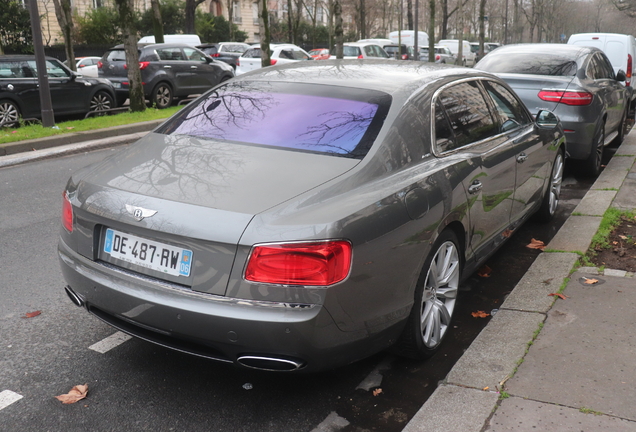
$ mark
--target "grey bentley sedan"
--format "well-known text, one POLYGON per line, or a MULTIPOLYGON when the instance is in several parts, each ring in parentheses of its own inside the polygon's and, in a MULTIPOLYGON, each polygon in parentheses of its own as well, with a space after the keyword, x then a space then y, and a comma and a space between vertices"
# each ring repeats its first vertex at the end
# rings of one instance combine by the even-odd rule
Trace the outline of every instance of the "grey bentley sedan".
POLYGON ((449 330, 460 284, 532 214, 547 221, 557 210, 563 170, 564 138, 559 120, 548 110, 531 114, 503 81, 493 75, 469 69, 411 62, 333 60, 260 69, 214 87, 138 142, 107 159, 73 174, 63 194, 63 212, 59 254, 70 300, 111 326, 147 341, 209 359, 268 371, 316 371, 344 365, 390 347, 403 356, 422 359, 432 355, 449 330))

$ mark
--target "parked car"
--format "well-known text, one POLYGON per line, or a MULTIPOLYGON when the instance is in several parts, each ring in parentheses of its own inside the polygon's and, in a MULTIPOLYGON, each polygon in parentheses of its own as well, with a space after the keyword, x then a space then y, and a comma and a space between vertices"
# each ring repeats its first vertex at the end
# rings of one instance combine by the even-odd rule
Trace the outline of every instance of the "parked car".
MULTIPOLYGON (((101 57, 76 57, 76 68, 77 72, 83 76, 92 77, 98 77, 98 63, 101 59, 101 57)), ((68 59, 62 63, 68 67, 68 59)))
MULTIPOLYGON (((100 111, 115 108, 115 95, 113 86, 108 80, 81 76, 67 68, 57 59, 47 56, 45 60, 51 96, 53 113, 57 117, 78 114, 84 114, 90 111, 100 111)), ((17 124, 22 119, 41 118, 41 106, 36 62, 34 55, 1 55, 0 60, 0 126, 8 126, 17 124)))
POLYGON ((403 44, 402 45, 396 44, 389 44, 382 47, 389 57, 399 60, 408 60, 414 58, 414 53, 413 46, 409 47, 403 44))
POLYGON ((520 44, 503 46, 490 53, 476 65, 477 69, 495 73, 505 80, 519 95, 531 112, 535 112, 539 109, 549 109, 559 117, 565 130, 567 143, 566 148, 568 158, 580 161, 582 172, 595 177, 600 171, 604 146, 613 141, 621 143, 626 132, 629 103, 629 94, 624 84, 626 77, 622 70, 615 74, 610 61, 602 51, 597 48, 562 44, 520 44))
POLYGON ((555 115, 540 111, 536 122, 507 84, 493 75, 462 68, 408 62, 344 60, 294 63, 265 69, 240 76, 208 92, 133 145, 92 166, 73 173, 64 191, 59 256, 70 299, 115 328, 159 345, 222 362, 263 370, 312 371, 342 366, 391 346, 402 355, 420 359, 432 355, 450 330, 460 286, 532 213, 548 220, 557 210, 563 167, 563 133, 555 115))
POLYGON ((196 47, 216 60, 219 60, 229 64, 236 70, 236 60, 248 49, 252 47, 248 44, 237 42, 221 42, 217 43, 203 44, 196 47))
MULTIPOLYGON (((194 47, 202 43, 199 36, 195 34, 164 34, 164 43, 174 43, 185 44, 194 47)), ((138 44, 156 44, 155 35, 148 35, 150 36, 145 36, 139 39, 138 44)))
MULTIPOLYGON (((462 44, 462 65, 471 67, 476 64, 476 55, 472 50, 469 42, 463 39, 462 44)), ((456 58, 459 56, 459 40, 440 40, 438 44, 440 45, 447 46, 456 58)))
MULTIPOLYGON (((440 45, 435 45, 434 47, 435 63, 450 64, 455 64, 456 58, 453 54, 448 47, 440 45)), ((428 61, 429 47, 422 47, 420 50, 420 61, 428 61)))
POLYGON ((316 49, 310 50, 308 54, 315 60, 325 60, 329 59, 329 49, 323 49, 325 48, 321 49, 316 49))
MULTIPOLYGON (((384 50, 382 47, 376 44, 368 42, 352 42, 343 44, 343 59, 386 59, 391 58, 384 50)), ((330 59, 336 59, 336 49, 335 45, 330 52, 330 59)))
MULTIPOLYGON (((139 59, 145 98, 158 108, 167 108, 177 99, 203 93, 216 85, 233 77, 234 73, 232 68, 227 63, 215 60, 194 47, 185 44, 173 43, 159 44, 139 45, 139 59)), ((122 105, 129 95, 129 86, 125 53, 123 45, 118 45, 106 52, 98 64, 99 76, 109 79, 114 84, 118 104, 122 105)))
MULTIPOLYGON (((272 65, 291 63, 313 59, 308 53, 301 48, 293 44, 270 44, 270 61, 272 65)), ((262 68, 261 59, 261 50, 260 45, 254 45, 244 53, 237 61, 237 67, 236 74, 238 75, 262 68)))

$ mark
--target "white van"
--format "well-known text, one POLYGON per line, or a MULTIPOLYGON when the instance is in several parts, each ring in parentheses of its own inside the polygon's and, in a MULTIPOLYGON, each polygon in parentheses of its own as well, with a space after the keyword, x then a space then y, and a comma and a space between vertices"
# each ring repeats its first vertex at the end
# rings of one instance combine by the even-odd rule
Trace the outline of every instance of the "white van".
POLYGON ((601 49, 609 59, 616 74, 620 68, 624 71, 627 77, 625 84, 630 87, 632 77, 636 71, 636 39, 631 35, 604 33, 582 33, 571 35, 567 43, 572 45, 591 46, 601 49))
MULTIPOLYGON (((389 34, 389 38, 392 44, 400 44, 400 34, 401 36, 401 44, 411 47, 415 45, 415 32, 412 30, 404 30, 400 31, 394 31, 389 34)), ((418 43, 419 47, 427 47, 429 44, 429 39, 427 33, 425 32, 418 31, 418 43)))
MULTIPOLYGON (((181 43, 193 46, 201 45, 202 43, 198 35, 194 34, 175 34, 171 35, 164 35, 164 43, 181 43)), ((155 43, 155 36, 145 36, 140 39, 138 43, 155 43)))
MULTIPOLYGON (((472 52, 471 47, 469 42, 463 39, 462 44, 462 54, 463 58, 462 65, 471 67, 475 65, 476 61, 476 53, 472 52)), ((455 56, 457 57, 459 53, 459 40, 440 40, 437 45, 442 45, 448 47, 455 56)))

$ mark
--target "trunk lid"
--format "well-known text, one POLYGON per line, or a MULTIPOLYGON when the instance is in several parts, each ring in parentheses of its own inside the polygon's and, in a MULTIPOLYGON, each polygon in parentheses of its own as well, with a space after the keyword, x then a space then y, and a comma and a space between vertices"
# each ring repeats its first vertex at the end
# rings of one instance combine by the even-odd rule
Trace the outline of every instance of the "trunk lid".
POLYGON ((532 115, 535 116, 539 110, 546 109, 554 112, 559 102, 545 101, 538 97, 539 91, 543 89, 567 90, 570 85, 575 78, 574 76, 556 76, 538 75, 516 74, 497 73, 517 94, 522 100, 532 115))

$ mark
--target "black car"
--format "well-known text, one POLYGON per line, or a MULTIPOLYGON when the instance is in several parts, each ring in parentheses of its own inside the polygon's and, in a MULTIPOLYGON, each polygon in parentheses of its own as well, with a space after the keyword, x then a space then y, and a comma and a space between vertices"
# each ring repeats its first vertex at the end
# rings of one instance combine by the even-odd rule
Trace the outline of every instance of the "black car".
MULTIPOLYGON (((51 95, 53 112, 56 117, 111 109, 115 107, 115 94, 113 86, 108 80, 96 78, 82 77, 69 69, 58 60, 51 57, 45 57, 51 95)), ((2 55, 0 59, 0 125, 5 126, 15 125, 20 119, 41 118, 41 110, 40 97, 35 56, 31 55, 2 55)))
MULTIPOLYGON (((189 95, 200 94, 220 83, 233 77, 234 73, 232 67, 223 62, 217 61, 194 47, 184 44, 139 44, 139 59, 145 97, 158 108, 166 108, 170 106, 175 98, 186 99, 189 95)), ((98 72, 100 77, 108 78, 114 85, 118 104, 122 104, 128 98, 129 86, 124 45, 118 45, 105 53, 98 65, 98 72)))
POLYGON ((248 49, 252 47, 248 44, 237 42, 220 42, 218 43, 211 43, 198 45, 197 48, 217 60, 222 61, 232 66, 235 71, 237 59, 248 49))

